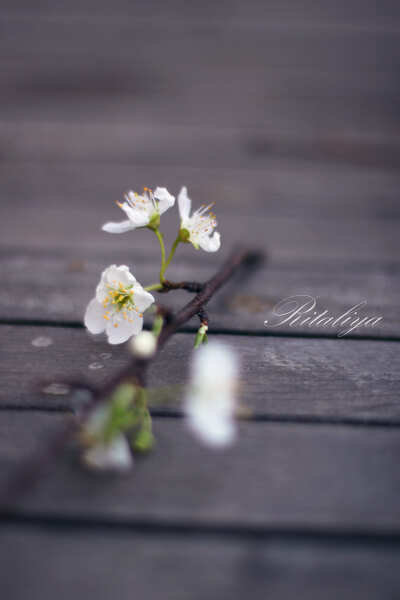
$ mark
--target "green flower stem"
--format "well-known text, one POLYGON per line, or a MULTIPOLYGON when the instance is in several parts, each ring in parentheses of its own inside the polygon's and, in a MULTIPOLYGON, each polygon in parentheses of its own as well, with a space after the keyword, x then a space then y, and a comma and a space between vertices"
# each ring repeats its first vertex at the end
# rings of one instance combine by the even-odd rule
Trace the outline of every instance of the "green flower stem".
POLYGON ((163 288, 163 284, 161 283, 156 283, 145 287, 143 288, 147 291, 159 290, 163 288))
POLYGON ((163 235, 157 228, 151 230, 153 230, 157 237, 160 245, 161 251, 161 258, 160 279, 160 283, 152 284, 144 288, 146 291, 159 290, 163 288, 163 284, 165 280, 165 272, 171 262, 177 248, 181 240, 179 234, 173 244, 170 252, 167 259, 166 254, 163 235))
POLYGON ((162 284, 164 280, 164 275, 166 260, 166 255, 164 241, 162 233, 160 232, 158 228, 157 227, 154 231, 158 239, 160 245, 161 251, 161 260, 160 279, 160 283, 162 284))
POLYGON ((173 244, 171 250, 167 259, 165 263, 164 269, 164 273, 165 272, 171 262, 177 248, 181 240, 179 234, 178 235, 173 244))

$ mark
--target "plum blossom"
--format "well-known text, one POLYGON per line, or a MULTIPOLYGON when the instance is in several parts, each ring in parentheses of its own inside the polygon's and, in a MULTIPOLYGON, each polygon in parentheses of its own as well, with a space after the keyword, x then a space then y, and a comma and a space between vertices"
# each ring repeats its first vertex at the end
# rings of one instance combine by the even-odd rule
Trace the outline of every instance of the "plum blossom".
POLYGON ((125 472, 131 469, 133 462, 129 444, 124 435, 120 434, 107 443, 105 442, 98 442, 86 450, 82 456, 82 460, 85 465, 91 469, 101 471, 112 471, 125 472))
POLYGON ((130 348, 132 352, 136 357, 141 358, 149 358, 154 355, 157 348, 157 340, 156 336, 152 333, 148 331, 143 331, 133 338, 130 343, 130 348))
POLYGON ((178 203, 181 222, 181 229, 180 233, 182 241, 191 242, 196 249, 201 248, 207 252, 216 252, 220 247, 220 232, 214 232, 217 222, 215 215, 209 211, 213 204, 207 206, 203 205, 190 216, 191 206, 191 200, 188 195, 186 187, 182 187, 178 197, 178 203))
POLYGON ((118 266, 112 265, 103 271, 100 282, 97 287, 95 296, 89 303, 85 312, 84 323, 90 333, 99 334, 105 331, 110 344, 119 344, 124 342, 141 331, 143 326, 143 313, 154 301, 153 295, 147 292, 130 272, 128 267, 124 265, 118 266))
POLYGON ((167 189, 162 187, 157 187, 154 191, 145 187, 142 195, 132 191, 126 192, 124 203, 117 203, 120 208, 125 212, 128 219, 121 222, 107 222, 102 226, 102 230, 111 233, 123 233, 140 227, 153 226, 158 226, 159 222, 159 216, 175 204, 175 197, 169 193, 167 189))
POLYGON ((191 368, 191 382, 185 401, 185 413, 188 424, 197 437, 210 446, 220 447, 227 445, 233 441, 236 431, 234 417, 236 405, 235 393, 238 370, 238 363, 235 355, 229 347, 219 342, 211 342, 195 351, 191 368))

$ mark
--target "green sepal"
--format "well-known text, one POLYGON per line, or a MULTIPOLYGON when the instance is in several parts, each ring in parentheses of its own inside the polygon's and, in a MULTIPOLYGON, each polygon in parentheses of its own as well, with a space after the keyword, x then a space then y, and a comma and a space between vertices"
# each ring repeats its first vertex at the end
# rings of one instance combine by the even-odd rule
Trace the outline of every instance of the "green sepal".
POLYGON ((147 228, 148 228, 155 231, 156 230, 159 228, 160 222, 160 215, 156 212, 155 212, 150 219, 149 224, 148 222, 147 228))
POLYGON ((180 241, 185 243, 189 243, 190 241, 190 232, 185 228, 181 228, 179 231, 179 236, 178 236, 180 241))

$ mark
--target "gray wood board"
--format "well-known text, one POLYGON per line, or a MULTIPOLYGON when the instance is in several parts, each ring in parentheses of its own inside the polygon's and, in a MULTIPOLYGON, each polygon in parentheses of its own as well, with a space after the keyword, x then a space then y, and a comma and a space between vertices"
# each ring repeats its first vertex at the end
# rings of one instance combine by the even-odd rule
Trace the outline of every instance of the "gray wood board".
POLYGON ((59 600, 74 598, 94 598, 106 600, 113 596, 126 600, 136 597, 169 600, 202 600, 206 597, 240 599, 249 594, 254 599, 265 600, 266 595, 281 600, 337 599, 352 600, 388 600, 400 595, 400 581, 398 572, 399 554, 398 548, 384 545, 375 546, 340 540, 310 539, 269 537, 265 539, 253 539, 205 534, 193 536, 177 535, 172 532, 144 534, 124 527, 119 530, 104 528, 92 529, 83 527, 73 528, 62 523, 45 526, 41 524, 3 525, 0 533, 3 593, 11 600, 26 598, 27 589, 31 600, 54 597, 55 589, 59 600))
MULTIPOLYGON (((333 220, 317 218, 302 219, 271 217, 264 211, 258 215, 238 216, 233 212, 220 216, 218 228, 222 236, 221 250, 211 258, 226 257, 237 242, 267 251, 272 260, 308 260, 316 258, 320 261, 339 260, 350 262, 367 262, 397 261, 400 247, 399 226, 397 220, 381 220, 362 218, 349 221, 344 219, 333 220)), ((105 221, 124 219, 121 210, 110 202, 107 208, 96 207, 94 202, 86 204, 82 197, 77 201, 66 204, 55 200, 50 205, 39 202, 27 203, 15 209, 9 201, 1 204, 0 213, 3 245, 44 248, 50 251, 57 247, 84 251, 88 248, 100 249, 109 255, 108 264, 113 261, 112 254, 114 250, 126 248, 128 257, 135 257, 135 252, 159 260, 159 248, 156 239, 148 230, 119 235, 108 234, 99 230, 105 221)), ((177 208, 173 208, 162 218, 162 229, 170 245, 176 236, 179 220, 177 208)), ((196 254, 192 248, 186 247, 179 250, 181 258, 196 254)), ((196 253, 202 256, 201 250, 196 253)))
POLYGON ((34 161, 87 163, 95 161, 145 165, 153 164, 198 167, 262 168, 270 158, 293 158, 318 162, 356 164, 398 169, 400 153, 400 139, 396 132, 397 124, 390 122, 390 131, 384 133, 371 131, 366 125, 359 136, 345 128, 343 132, 337 123, 329 130, 319 130, 316 126, 304 125, 301 137, 290 125, 287 131, 274 130, 273 126, 261 128, 260 124, 240 129, 233 125, 219 128, 199 122, 180 124, 162 117, 157 123, 156 110, 146 117, 134 117, 131 121, 113 122, 106 118, 103 110, 97 120, 80 122, 77 118, 69 123, 62 116, 48 121, 24 121, 19 119, 0 122, 0 161, 34 161))
POLYGON ((41 213, 54 207, 64 212, 91 209, 96 211, 96 219, 118 218, 118 212, 114 205, 115 201, 123 199, 123 194, 130 188, 140 192, 145 185, 154 189, 157 185, 166 186, 176 197, 182 185, 187 185, 194 206, 215 201, 214 211, 223 223, 223 215, 233 213, 239 218, 263 214, 269 218, 291 218, 308 220, 329 219, 336 223, 339 219, 352 221, 360 219, 392 219, 400 217, 399 191, 400 187, 400 174, 392 170, 315 162, 304 161, 300 159, 266 158, 262 166, 236 169, 216 166, 204 168, 194 166, 151 164, 145 165, 110 162, 106 165, 94 162, 82 164, 57 162, 50 164, 32 161, 0 163, 0 198, 5 212, 27 210, 30 206, 41 213))
MULTIPOLYGON (((303 318, 327 310, 331 316, 339 317, 361 302, 368 303, 353 311, 351 322, 358 318, 383 316, 382 320, 375 325, 363 326, 353 330, 349 335, 359 337, 369 336, 378 338, 400 336, 400 278, 397 264, 373 262, 369 264, 339 261, 321 261, 317 259, 309 261, 268 261, 255 272, 240 272, 218 292, 208 305, 211 328, 215 330, 246 332, 261 334, 320 335, 335 336, 346 329, 319 322, 300 324, 274 315, 281 310, 274 307, 285 298, 296 296, 299 305, 313 301, 299 296, 306 295, 317 300, 315 310, 305 313, 303 318), (270 321, 268 326, 263 325, 265 320, 270 321)), ((54 249, 50 251, 41 250, 4 248, 0 252, 0 269, 2 284, 0 291, 0 318, 3 322, 16 320, 75 324, 81 322, 87 304, 93 295, 102 271, 110 262, 130 265, 137 278, 144 286, 158 279, 158 258, 151 260, 146 253, 117 251, 67 250, 54 249)), ((192 280, 205 281, 213 275, 222 259, 216 260, 214 256, 185 247, 178 250, 176 262, 167 273, 172 280, 192 280)), ((175 310, 184 305, 190 297, 186 292, 175 291, 165 295, 154 293, 156 301, 175 310)), ((152 235, 141 232, 124 238, 128 244, 128 238, 141 240, 152 235)), ((199 320, 193 319, 190 324, 194 328, 199 320)))
MULTIPOLYGON (((136 460, 134 471, 125 477, 90 476, 78 467, 73 455, 68 453, 47 469, 39 484, 13 505, 14 512, 34 516, 59 516, 142 524, 146 522, 184 526, 252 527, 264 532, 270 528, 288 531, 299 529, 328 532, 394 534, 400 531, 400 510, 399 506, 400 478, 398 463, 400 455, 400 441, 397 431, 380 428, 358 428, 328 425, 318 426, 298 424, 241 423, 237 443, 230 448, 219 452, 204 447, 194 439, 182 420, 155 419, 154 428, 158 446, 152 455, 136 460)), ((62 421, 61 416, 2 412, 0 416, 0 481, 5 483, 24 458, 30 457, 62 421)))
MULTIPOLYGON (((400 402, 398 396, 400 368, 397 344, 392 342, 348 340, 299 339, 218 335, 214 338, 229 344, 237 353, 241 363, 239 401, 251 416, 275 419, 292 419, 303 418, 327 420, 341 420, 361 423, 376 422, 386 424, 400 421, 400 402)), ((68 390, 57 385, 65 381, 78 380, 99 386, 113 376, 129 362, 129 351, 125 346, 110 347, 102 336, 90 337, 83 330, 66 328, 2 326, 0 330, 2 340, 1 367, 2 388, 0 398, 2 407, 37 407, 45 409, 71 409, 74 404, 68 390)), ((153 390, 151 401, 156 413, 179 412, 188 379, 188 369, 194 338, 193 334, 177 334, 167 345, 150 369, 149 385, 153 390)))
POLYGON ((188 26, 198 23, 213 24, 221 24, 225 27, 229 26, 252 27, 263 29, 270 27, 302 28, 306 27, 321 28, 327 27, 364 28, 375 30, 392 29, 398 27, 400 20, 400 12, 397 0, 382 0, 379 4, 379 10, 375 3, 366 3, 361 0, 338 0, 334 6, 327 0, 316 3, 312 0, 303 0, 301 4, 294 3, 289 0, 269 0, 265 2, 258 0, 252 0, 244 5, 240 2, 231 0, 216 3, 210 0, 206 0, 200 4, 194 0, 183 3, 179 0, 173 0, 167 4, 161 0, 152 0, 145 3, 126 0, 116 0, 112 7, 104 0, 88 0, 84 3, 72 0, 66 4, 63 0, 43 1, 34 10, 29 0, 20 0, 17 5, 11 0, 3 0, 3 14, 9 17, 29 18, 42 16, 49 19, 71 19, 84 17, 99 20, 106 18, 106 20, 131 18, 162 22, 167 26, 171 22, 186 22, 188 26))
MULTIPOLYGON (((3 18, 0 24, 2 28, 1 77, 3 119, 97 121, 121 120, 138 125, 146 120, 150 125, 168 123, 204 126, 263 128, 276 135, 284 133, 302 137, 313 134, 320 138, 336 138, 330 151, 340 155, 340 139, 352 136, 359 138, 398 134, 399 117, 396 100, 398 95, 395 64, 398 59, 398 27, 366 26, 362 17, 346 27, 318 26, 311 17, 303 16, 303 26, 295 26, 273 23, 268 9, 264 9, 264 19, 250 23, 234 9, 234 19, 229 21, 229 5, 222 21, 188 22, 181 18, 141 20, 123 18, 99 19, 98 14, 91 18, 51 19, 3 18)), ((354 147, 345 154, 355 160, 366 161, 365 153, 354 147)), ((271 140, 267 137, 262 146, 271 152, 271 140)), ((377 147, 374 160, 384 159, 377 147)), ((323 151, 324 144, 313 152, 323 151)), ((291 149, 299 154, 302 148, 291 149)))

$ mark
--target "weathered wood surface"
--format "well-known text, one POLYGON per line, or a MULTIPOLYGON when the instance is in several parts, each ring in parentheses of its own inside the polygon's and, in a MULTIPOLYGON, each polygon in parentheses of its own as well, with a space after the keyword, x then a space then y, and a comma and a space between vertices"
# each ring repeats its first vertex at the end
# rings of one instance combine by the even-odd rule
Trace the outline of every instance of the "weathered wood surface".
POLYGON ((80 597, 107 600, 112 596, 125 600, 131 599, 134 592, 140 590, 142 596, 156 600, 202 600, 207 597, 239 599, 246 595, 256 600, 265 600, 265 597, 306 600, 322 598, 329 600, 363 598, 374 600, 396 598, 400 593, 400 588, 397 574, 400 557, 398 547, 382 543, 378 545, 328 539, 302 539, 299 535, 288 538, 270 535, 265 539, 237 536, 221 537, 217 534, 185 531, 177 535, 176 530, 148 534, 132 531, 124 525, 120 528, 71 526, 71 522, 30 524, 24 521, 20 524, 3 527, 0 533, 2 568, 2 589, 7 598, 25 598, 28 589, 30 600, 41 600, 45 597, 53 597, 55 589, 60 600, 80 597))
MULTIPOLYGON (((343 533, 370 533, 392 535, 400 533, 400 474, 397 465, 400 458, 400 439, 397 431, 380 428, 361 429, 336 425, 315 426, 302 424, 241 423, 238 441, 232 448, 220 452, 201 446, 193 437, 181 419, 154 419, 154 428, 157 439, 157 450, 148 457, 137 458, 134 473, 126 477, 97 477, 79 469, 70 455, 65 455, 49 468, 37 487, 14 504, 14 512, 38 516, 69 517, 143 524, 147 522, 175 525, 198 525, 241 528, 254 527, 262 531, 277 528, 289 531, 296 528, 314 531, 339 531, 343 533)), ((8 414, 1 412, 0 417, 1 437, 0 482, 4 483, 17 466, 45 441, 47 435, 61 423, 63 416, 12 412, 8 414)))
MULTIPOLYGON (((322 322, 291 325, 274 314, 276 305, 285 298, 305 294, 317 299, 316 310, 319 314, 328 309, 330 316, 338 317, 361 302, 367 302, 352 319, 362 316, 383 316, 382 320, 375 325, 363 326, 350 332, 349 337, 400 337, 400 310, 399 305, 400 289, 399 268, 397 263, 373 263, 368 265, 361 263, 332 260, 327 270, 327 263, 317 259, 311 260, 281 261, 270 259, 250 277, 241 272, 212 299, 208 306, 212 331, 251 332, 259 334, 322 335, 334 337, 345 328, 327 326, 322 322), (271 325, 263 325, 266 319, 271 325)), ((88 302, 93 295, 101 272, 110 262, 131 265, 136 276, 144 285, 156 281, 158 258, 153 259, 141 250, 130 251, 130 243, 148 236, 152 238, 150 233, 139 232, 124 237, 127 250, 66 249, 56 248, 50 252, 43 249, 0 249, 0 269, 2 284, 0 291, 0 318, 2 322, 19 320, 28 321, 78 324, 82 322, 84 311, 88 302)), ((190 248, 179 248, 175 263, 167 273, 172 280, 191 280, 195 269, 198 281, 205 281, 215 273, 216 261, 213 256, 197 253, 190 248)), ((175 292, 168 295, 154 294, 156 301, 176 309, 182 306, 188 299, 187 292, 175 292)), ((189 325, 196 328, 198 321, 194 318, 189 325)))
POLYGON ((347 135, 339 136, 337 126, 323 137, 309 130, 302 138, 287 132, 277 135, 273 129, 238 129, 232 126, 221 128, 202 126, 196 123, 184 126, 169 124, 163 120, 156 128, 141 119, 133 122, 90 122, 78 123, 74 120, 69 124, 65 119, 52 121, 0 122, 0 155, 3 161, 91 162, 96 161, 135 163, 143 165, 154 164, 210 168, 215 166, 237 168, 262 168, 266 160, 278 157, 338 163, 358 164, 373 167, 398 168, 400 139, 395 135, 387 136, 369 134, 365 139, 357 138, 351 130, 347 135))
MULTIPOLYGON (((317 256, 320 260, 390 261, 398 261, 399 241, 397 220, 381 220, 378 226, 375 220, 362 218, 352 221, 334 221, 318 219, 298 220, 286 218, 268 218, 264 212, 259 217, 243 216, 239 221, 233 212, 224 216, 219 228, 225 242, 218 257, 226 257, 235 241, 243 239, 243 231, 250 232, 252 245, 269 251, 272 260, 289 260, 296 259, 311 260, 317 256)), ((141 254, 145 252, 150 257, 158 257, 159 250, 148 230, 129 235, 113 235, 100 231, 101 225, 107 220, 121 220, 121 211, 110 202, 107 210, 94 210, 92 206, 85 206, 84 198, 80 198, 75 209, 71 201, 67 211, 65 205, 54 202, 43 211, 43 205, 29 205, 13 210, 3 206, 0 214, 4 231, 2 237, 3 243, 11 247, 21 245, 46 249, 50 252, 54 248, 74 248, 83 252, 86 248, 103 248, 110 256, 113 250, 129 249, 129 256, 133 256, 135 251, 141 254)), ((177 215, 175 211, 168 213, 163 221, 163 228, 171 242, 176 237, 177 215)), ((188 247, 179 250, 182 257, 194 253, 188 247)))
POLYGON ((388 59, 395 65, 398 54, 398 30, 382 32, 379 27, 320 27, 313 25, 292 27, 278 26, 268 20, 260 27, 236 20, 230 23, 189 23, 173 19, 143 22, 122 18, 103 21, 96 18, 76 19, 6 19, 2 21, 2 63, 4 67, 5 115, 36 119, 40 116, 81 119, 83 110, 89 119, 106 115, 108 119, 129 117, 134 107, 138 121, 151 118, 156 113, 159 120, 214 126, 266 126, 276 132, 284 131, 304 135, 310 128, 322 136, 349 134, 364 137, 364 133, 393 135, 398 129, 396 101, 398 91, 394 81, 395 71, 388 59))
POLYGON ((63 18, 86 17, 116 17, 145 18, 152 22, 161 20, 167 23, 184 20, 190 23, 217 21, 226 26, 233 22, 240 24, 251 23, 262 28, 268 27, 271 23, 276 27, 297 27, 324 24, 328 26, 343 26, 348 28, 367 27, 387 31, 399 25, 400 17, 399 5, 395 0, 382 0, 379 4, 379 11, 376 3, 366 3, 361 0, 338 0, 334 5, 328 0, 322 0, 316 4, 313 0, 304 0, 300 3, 294 3, 289 0, 270 0, 266 3, 261 0, 251 0, 245 5, 237 1, 216 3, 211 0, 206 0, 200 5, 194 0, 187 1, 173 0, 167 4, 161 0, 152 0, 145 3, 133 2, 126 0, 116 0, 111 7, 106 0, 88 0, 84 3, 72 0, 67 4, 62 0, 43 0, 38 7, 33 8, 29 0, 20 0, 17 5, 10 0, 3 0, 3 12, 8 16, 42 16, 53 19, 59 16, 63 18))
MULTIPOLYGON (((145 165, 119 162, 100 163, 95 161, 83 165, 72 162, 53 162, 51 168, 39 161, 0 162, 0 187, 3 200, 11 202, 14 210, 32 207, 41 210, 64 206, 73 211, 93 207, 101 211, 100 216, 106 217, 114 207, 114 202, 121 199, 126 190, 132 188, 138 191, 145 185, 149 186, 164 185, 176 195, 183 184, 187 184, 194 203, 215 202, 215 210, 220 216, 232 212, 239 217, 258 216, 266 209, 268 218, 323 219, 338 220, 379 219, 400 218, 400 206, 398 195, 400 176, 396 171, 380 168, 366 168, 348 164, 342 165, 320 161, 317 168, 315 162, 292 158, 274 158, 265 156, 262 164, 237 169, 215 165, 209 168, 201 168, 196 166, 152 164, 145 165)), ((197 140, 190 151, 196 152, 197 140)), ((113 138, 109 139, 110 146, 113 138)))
MULTIPOLYGON (((234 348, 241 361, 241 385, 240 398, 244 409, 250 410, 249 417, 291 420, 301 419, 365 423, 400 424, 400 358, 396 343, 379 341, 304 339, 218 335, 218 339, 234 348)), ((0 372, 2 383, 0 394, 0 408, 11 407, 53 409, 74 409, 73 397, 60 384, 64 381, 80 379, 97 386, 112 378, 130 359, 127 347, 110 347, 102 336, 95 338, 81 330, 68 328, 4 326, 0 327, 1 340, 7 341, 0 352, 0 372)), ((187 380, 194 334, 178 334, 170 341, 150 370, 149 381, 154 391, 152 395, 153 413, 179 414, 187 380)))
MULTIPOLYGON (((103 267, 113 262, 132 264, 139 279, 149 284, 158 250, 148 232, 113 237, 98 231, 103 221, 123 218, 114 204, 128 187, 167 185, 175 194, 186 183, 196 204, 215 200, 224 244, 217 258, 182 247, 170 278, 208 278, 238 239, 268 251, 269 260, 256 279, 236 279, 210 303, 211 326, 236 349, 242 360, 241 402, 250 410, 241 424, 238 444, 225 452, 211 454, 189 435, 180 409, 193 335, 181 333, 165 348, 151 372, 150 382, 163 388, 152 399, 158 445, 152 456, 136 460, 134 472, 125 478, 92 478, 78 468, 72 452, 61 457, 32 491, 18 501, 12 517, 2 514, 2 593, 9 599, 61 597, 182 598, 224 597, 331 598, 398 598, 400 589, 399 564, 399 373, 398 342, 399 334, 399 177, 400 151, 397 68, 399 59, 400 9, 398 1, 365 2, 361 0, 204 2, 63 1, 32 3, 3 0, 0 21, 0 245, 0 345, 1 351, 0 482, 12 474, 64 421, 72 403, 59 381, 69 376, 100 384, 126 363, 127 351, 86 335, 81 326, 82 313, 103 267), (300 292, 318 296, 319 305, 336 314, 365 299, 371 312, 384 316, 380 326, 360 331, 363 340, 338 339, 322 328, 265 330, 263 323, 278 300, 300 292), (333 339, 317 339, 327 332, 333 339)), ((178 216, 170 211, 163 219, 168 237, 175 234, 178 216)), ((161 298, 175 307, 188 298, 181 294, 161 298)))

